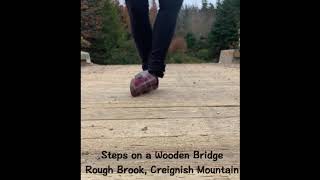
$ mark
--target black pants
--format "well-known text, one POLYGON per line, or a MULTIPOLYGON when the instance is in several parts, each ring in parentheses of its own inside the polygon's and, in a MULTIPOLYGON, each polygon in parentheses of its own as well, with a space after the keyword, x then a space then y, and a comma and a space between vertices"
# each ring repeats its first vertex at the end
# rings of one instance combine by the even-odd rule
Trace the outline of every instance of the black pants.
POLYGON ((149 7, 148 0, 126 0, 126 3, 130 18, 131 26, 132 33, 140 56, 142 60, 142 69, 153 73, 160 77, 163 77, 163 72, 165 72, 165 58, 171 41, 174 34, 176 23, 177 17, 180 9, 182 5, 183 0, 159 0, 159 6, 160 8, 157 15, 155 23, 152 31, 151 25, 149 19, 149 7))

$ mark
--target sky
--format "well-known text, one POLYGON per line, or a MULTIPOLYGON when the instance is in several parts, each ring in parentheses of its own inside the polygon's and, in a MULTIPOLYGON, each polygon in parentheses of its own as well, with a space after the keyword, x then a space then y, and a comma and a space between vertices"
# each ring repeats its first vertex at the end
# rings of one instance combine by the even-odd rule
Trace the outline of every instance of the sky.
MULTIPOLYGON (((194 5, 199 7, 200 8, 201 8, 202 0, 184 0, 184 5, 194 5)), ((208 0, 208 3, 212 3, 214 6, 216 4, 216 0, 208 0)), ((124 2, 124 0, 120 0, 120 3, 123 4, 124 2)), ((157 1, 159 0, 155 0, 157 1)))
MULTIPOLYGON (((184 5, 194 5, 200 7, 201 7, 202 3, 202 0, 184 0, 184 5)), ((216 4, 216 0, 208 0, 208 3, 212 3, 214 6, 216 4)))

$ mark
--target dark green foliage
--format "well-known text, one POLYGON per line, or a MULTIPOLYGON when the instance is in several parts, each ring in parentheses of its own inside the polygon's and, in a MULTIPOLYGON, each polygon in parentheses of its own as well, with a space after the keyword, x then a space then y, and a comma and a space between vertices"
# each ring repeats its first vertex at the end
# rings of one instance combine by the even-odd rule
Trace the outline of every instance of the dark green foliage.
POLYGON ((193 33, 187 33, 187 36, 186 34, 185 38, 187 45, 188 49, 192 49, 196 47, 196 40, 197 42, 196 38, 193 33))
POLYGON ((102 64, 108 64, 115 61, 112 58, 112 53, 121 47, 120 46, 125 40, 125 32, 122 27, 118 11, 116 6, 109 0, 105 0, 102 8, 98 11, 97 16, 101 18, 101 30, 96 32, 94 40, 92 43, 92 58, 95 63, 102 64))
POLYGON ((237 48, 239 38, 240 20, 240 0, 223 0, 225 1, 221 2, 218 0, 216 13, 216 19, 211 31, 208 37, 209 41, 208 42, 210 46, 210 53, 211 57, 216 57, 219 55, 220 51, 224 49, 237 48))

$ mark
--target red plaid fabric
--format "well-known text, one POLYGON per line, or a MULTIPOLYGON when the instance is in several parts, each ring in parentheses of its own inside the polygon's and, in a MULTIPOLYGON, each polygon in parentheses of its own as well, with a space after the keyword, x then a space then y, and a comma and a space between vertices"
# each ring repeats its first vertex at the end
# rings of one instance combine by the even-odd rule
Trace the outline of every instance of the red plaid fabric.
POLYGON ((158 88, 158 86, 159 82, 157 77, 151 74, 147 71, 143 71, 139 73, 131 80, 130 87, 131 95, 134 97, 138 96, 145 93, 149 92, 158 88))

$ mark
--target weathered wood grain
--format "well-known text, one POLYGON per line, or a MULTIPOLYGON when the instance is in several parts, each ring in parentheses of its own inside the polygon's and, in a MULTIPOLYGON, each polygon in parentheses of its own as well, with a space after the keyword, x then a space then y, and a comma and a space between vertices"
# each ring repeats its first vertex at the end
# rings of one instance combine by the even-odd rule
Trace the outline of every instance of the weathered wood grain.
POLYGON ((128 86, 132 76, 140 70, 140 65, 120 65, 108 66, 86 65, 81 67, 81 179, 188 179, 205 179, 234 180, 239 179, 239 174, 178 174, 174 176, 159 174, 136 175, 128 174, 113 174, 106 176, 85 173, 85 165, 91 165, 97 167, 124 165, 128 167, 134 167, 140 165, 147 167, 155 166, 191 166, 204 165, 210 167, 229 166, 233 165, 239 167, 240 163, 239 151, 240 143, 240 73, 239 66, 227 66, 219 64, 183 64, 179 65, 169 64, 165 78, 161 79, 159 89, 155 91, 137 98, 131 98, 128 86), (220 161, 194 159, 182 160, 177 159, 173 160, 153 159, 149 160, 144 158, 137 160, 128 159, 120 161, 101 159, 101 154, 103 150, 112 152, 133 153, 152 154, 156 151, 174 152, 179 151, 192 154, 194 150, 220 152, 224 153, 224 159, 220 161))

